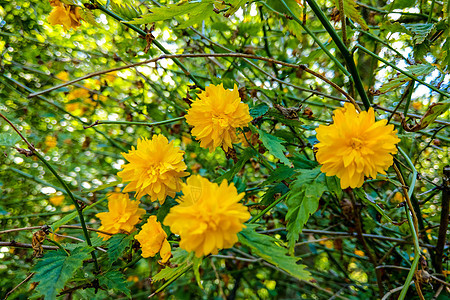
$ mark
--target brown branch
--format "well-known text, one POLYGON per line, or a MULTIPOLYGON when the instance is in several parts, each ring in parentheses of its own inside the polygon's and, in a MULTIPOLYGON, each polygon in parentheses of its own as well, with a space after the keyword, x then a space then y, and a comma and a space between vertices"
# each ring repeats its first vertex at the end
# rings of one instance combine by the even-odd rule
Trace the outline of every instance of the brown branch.
MULTIPOLYGON (((0 241, 0 246, 12 247, 19 248, 31 248, 32 250, 33 246, 31 244, 21 243, 15 241, 5 242, 0 241)), ((56 246, 42 245, 43 249, 51 250, 55 250, 60 249, 56 246)))
POLYGON ((4 300, 5 300, 16 290, 23 284, 27 282, 33 277, 35 273, 33 273, 35 272, 31 273, 21 282, 11 290, 5 295, 4 300))
MULTIPOLYGON (((19 231, 32 230, 39 229, 43 227, 41 226, 32 226, 34 227, 31 227, 15 228, 2 231, 0 231, 0 235, 2 234, 19 231)), ((108 232, 92 228, 88 227, 87 226, 87 230, 104 234, 109 235, 115 235, 112 233, 108 232)), ((77 229, 82 229, 82 227, 81 226, 73 225, 62 225, 58 227, 60 228, 77 229)))

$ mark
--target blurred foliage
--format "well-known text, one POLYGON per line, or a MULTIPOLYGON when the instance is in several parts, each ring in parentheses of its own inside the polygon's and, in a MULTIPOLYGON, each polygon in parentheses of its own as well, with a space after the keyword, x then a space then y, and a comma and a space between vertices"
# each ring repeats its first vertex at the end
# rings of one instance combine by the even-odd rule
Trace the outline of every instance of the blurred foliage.
MULTIPOLYGON (((357 98, 353 82, 324 51, 317 41, 343 64, 342 55, 310 7, 301 1, 284 0, 304 24, 296 23, 280 1, 160 1, 115 0, 101 2, 63 1, 83 8, 82 25, 75 30, 66 31, 59 25, 52 26, 46 21, 52 7, 48 1, 0 1, 0 110, 27 138, 57 171, 82 206, 87 226, 98 229, 99 221, 94 215, 107 209, 106 193, 123 188, 116 175, 125 161, 121 154, 135 145, 138 138, 162 133, 185 151, 187 171, 219 182, 224 178, 234 182, 239 192, 246 192, 245 202, 253 216, 271 208, 241 234, 241 243, 197 262, 181 250, 176 250, 169 266, 162 272, 156 258, 142 259, 132 236, 117 235, 105 243, 91 232, 93 246, 103 246, 108 252, 82 248, 83 231, 59 225, 80 225, 73 203, 56 178, 36 156, 27 157, 16 150, 27 147, 6 122, 0 121, 0 230, 48 225, 58 230, 52 238, 73 254, 44 249, 44 259, 33 258, 31 249, 11 246, 11 242, 30 244, 36 229, 2 233, 0 237, 0 295, 4 296, 33 271, 39 273, 19 287, 10 297, 22 299, 44 295, 51 299, 64 289, 64 295, 75 299, 146 298, 155 291, 160 291, 157 297, 172 299, 327 299, 332 296, 348 299, 374 299, 404 284, 414 253, 400 184, 392 168, 387 176, 370 179, 351 198, 349 192, 340 190, 338 179, 319 174, 314 155, 315 129, 319 124, 330 123, 333 109, 342 105, 344 97, 324 81, 300 69, 260 60, 237 57, 208 57, 180 58, 186 72, 173 60, 163 59, 158 62, 101 74, 34 97, 28 95, 98 71, 103 71, 157 57, 164 53, 245 53, 307 67, 324 76, 357 98), (125 122, 158 122, 184 116, 190 100, 205 86, 219 83, 230 89, 237 84, 254 120, 242 143, 235 145, 236 162, 219 149, 209 154, 190 134, 190 127, 182 120, 158 126, 131 125, 125 122), (96 274, 90 253, 96 253, 102 273, 96 274), (356 236, 362 231, 366 236, 363 241, 356 236), (395 266, 376 269, 376 265, 395 266), (289 116, 283 108, 295 113, 289 116)), ((412 200, 419 222, 421 253, 426 262, 420 267, 448 283, 448 241, 444 248, 443 274, 435 274, 435 261, 443 194, 443 167, 448 165, 450 69, 448 1, 344 0, 344 11, 348 14, 347 35, 364 86, 380 119, 388 119, 399 130, 400 144, 419 172, 412 200), (403 121, 413 125, 438 101, 446 108, 428 120, 427 127, 414 132, 405 131, 398 111, 407 117, 403 121), (385 60, 441 91, 435 92, 379 60, 385 60), (356 48, 357 44, 371 51, 373 56, 356 48)), ((320 0, 319 4, 337 32, 342 33, 336 1, 320 0)), ((169 198, 163 206, 144 199, 141 207, 161 221, 175 201, 169 198)), ((407 182, 411 181, 412 171, 403 156, 397 155, 397 162, 407 182)), ((420 285, 426 300, 437 293, 440 282, 420 285)), ((438 299, 449 299, 448 285, 440 293, 438 299)), ((407 299, 417 298, 416 289, 409 287, 407 299)), ((178 241, 173 235, 168 238, 176 248, 178 241)), ((55 247, 54 243, 45 241, 43 245, 55 247)))

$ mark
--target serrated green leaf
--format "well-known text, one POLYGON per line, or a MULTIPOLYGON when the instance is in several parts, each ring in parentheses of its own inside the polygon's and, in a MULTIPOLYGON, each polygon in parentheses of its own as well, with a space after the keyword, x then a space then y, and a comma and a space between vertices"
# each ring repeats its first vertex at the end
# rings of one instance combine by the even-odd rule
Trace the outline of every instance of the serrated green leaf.
POLYGON ((99 276, 99 282, 100 286, 102 286, 107 289, 112 289, 123 293, 131 299, 131 295, 130 290, 128 287, 130 283, 125 280, 123 274, 116 270, 115 270, 108 272, 99 276))
MULTIPOLYGON (((385 93, 406 83, 412 80, 411 78, 405 75, 400 73, 395 77, 391 79, 386 83, 381 86, 379 90, 380 93, 385 93)), ((408 73, 415 76, 420 76, 428 74, 434 71, 435 69, 434 65, 428 64, 418 64, 420 65, 416 65, 408 66, 407 69, 408 73)))
POLYGON ((292 168, 285 166, 280 166, 277 168, 272 172, 271 172, 269 176, 266 180, 264 184, 266 185, 271 183, 274 182, 279 182, 281 181, 289 178, 295 174, 295 170, 292 168))
POLYGON ((308 280, 312 278, 310 274, 306 269, 305 271, 306 265, 296 264, 300 259, 293 256, 289 256, 287 249, 279 245, 279 241, 268 235, 260 234, 255 231, 257 225, 250 224, 246 224, 247 227, 241 231, 238 235, 239 242, 251 249, 253 254, 258 256, 270 263, 280 268, 300 280, 308 280))
POLYGON ((70 255, 61 250, 46 252, 43 258, 39 260, 32 270, 35 274, 33 280, 34 281, 39 283, 35 291, 46 298, 44 299, 55 299, 59 292, 63 289, 67 282, 67 281, 71 279, 76 271, 82 267, 83 261, 89 258, 92 248, 82 247, 78 247, 72 251, 70 255))
POLYGON ((286 152, 287 151, 285 147, 281 144, 285 141, 268 133, 262 130, 255 128, 258 133, 261 140, 264 146, 266 147, 270 154, 274 155, 277 158, 284 164, 289 167, 293 166, 291 161, 285 156, 284 152, 286 152))
POLYGON ((232 15, 241 7, 245 5, 248 0, 230 0, 226 2, 230 4, 230 8, 226 11, 225 16, 228 17, 232 15))
POLYGON ((266 114, 269 109, 269 107, 267 104, 263 103, 262 103, 250 108, 249 112, 252 118, 254 118, 254 119, 264 115, 265 114, 266 114))
POLYGON ((369 199, 369 197, 366 193, 362 188, 356 188, 358 189, 354 189, 355 195, 365 203, 370 206, 372 207, 390 223, 394 223, 393 222, 389 216, 384 212, 382 208, 375 203, 376 202, 371 199, 369 199))
POLYGON ((214 10, 213 0, 205 0, 198 2, 183 2, 180 4, 170 4, 165 7, 155 7, 151 9, 152 13, 143 15, 139 18, 134 18, 134 20, 127 23, 134 24, 146 24, 161 21, 168 20, 173 18, 187 15, 189 18, 186 22, 182 22, 178 28, 185 28, 193 25, 199 23, 210 16, 214 13, 213 8, 214 10))
MULTIPOLYGON (((366 22, 365 21, 362 17, 357 8, 358 6, 355 0, 343 0, 343 5, 345 16, 351 19, 357 23, 361 26, 363 30, 367 30, 369 29, 366 22)), ((338 9, 339 9, 339 1, 335 0, 335 4, 338 9)))
POLYGON ((401 24, 411 33, 409 34, 413 36, 414 42, 415 44, 419 44, 423 43, 425 39, 433 30, 435 26, 436 25, 432 23, 428 23, 426 24, 401 24))
POLYGON ((98 25, 94 15, 91 10, 85 9, 81 9, 80 11, 80 15, 83 20, 92 25, 96 26, 98 25))
POLYGON ((172 252, 172 256, 171 263, 178 266, 174 267, 175 268, 166 267, 154 276, 152 278, 153 281, 168 280, 179 276, 189 269, 193 263, 190 259, 194 253, 190 253, 182 249, 177 249, 172 252))
POLYGON ((446 112, 450 109, 450 104, 449 100, 444 102, 432 103, 425 114, 422 118, 420 122, 421 124, 421 129, 423 129, 427 127, 432 123, 433 123, 436 118, 440 115, 446 112))
MULTIPOLYGON (((301 25, 294 20, 286 18, 282 18, 283 25, 288 29, 290 33, 297 37, 298 40, 302 41, 303 37, 302 29, 301 25)), ((298 18, 301 19, 303 13, 300 5, 294 0, 284 0, 285 4, 289 7, 290 11, 298 18)), ((286 15, 290 15, 290 12, 286 8, 280 1, 276 0, 268 0, 266 3, 276 11, 285 13, 286 15)))
POLYGON ((262 199, 260 204, 264 205, 268 205, 272 203, 275 199, 274 200, 275 195, 279 193, 279 194, 283 195, 289 191, 288 187, 284 184, 282 183, 280 183, 268 189, 265 193, 262 199))
POLYGON ((319 201, 322 195, 327 189, 325 175, 320 171, 320 167, 316 167, 315 169, 309 170, 301 170, 295 181, 290 186, 291 190, 286 201, 286 205, 288 206, 288 211, 286 215, 286 219, 288 222, 286 227, 288 232, 287 236, 290 252, 293 252, 295 244, 298 239, 303 227, 306 223, 311 215, 318 209, 319 201))
POLYGON ((120 258, 127 248, 129 248, 134 237, 134 235, 119 234, 115 234, 107 241, 108 243, 108 247, 107 254, 109 261, 109 266, 110 266, 120 258))
POLYGON ((17 142, 21 140, 21 139, 18 135, 14 134, 6 133, 0 133, 0 146, 14 147, 17 142))
POLYGON ((140 11, 139 7, 135 7, 132 3, 128 2, 129 3, 121 3, 119 4, 112 0, 110 2, 110 7, 112 11, 119 15, 123 18, 127 20, 132 20, 135 18, 139 18, 142 14, 141 9, 140 11))

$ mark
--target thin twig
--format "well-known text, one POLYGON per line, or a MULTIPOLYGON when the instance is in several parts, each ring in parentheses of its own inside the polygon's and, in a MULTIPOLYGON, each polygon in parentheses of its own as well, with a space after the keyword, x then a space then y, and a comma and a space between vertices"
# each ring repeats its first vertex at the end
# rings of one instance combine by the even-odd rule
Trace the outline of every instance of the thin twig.
POLYGON ((35 273, 33 272, 31 273, 21 282, 11 290, 5 295, 4 300, 5 300, 16 290, 23 284, 27 282, 33 277, 35 273))

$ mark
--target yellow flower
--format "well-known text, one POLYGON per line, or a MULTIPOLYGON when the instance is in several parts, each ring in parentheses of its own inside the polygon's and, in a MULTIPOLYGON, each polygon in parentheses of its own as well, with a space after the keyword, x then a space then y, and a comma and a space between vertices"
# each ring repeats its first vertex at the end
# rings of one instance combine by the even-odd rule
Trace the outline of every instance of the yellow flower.
POLYGON ((90 96, 90 94, 89 90, 82 88, 76 88, 67 94, 67 99, 68 101, 80 98, 83 99, 91 97, 90 96))
POLYGON ((373 108, 358 114, 352 104, 346 103, 344 108, 335 110, 333 119, 334 123, 328 126, 320 125, 316 130, 319 142, 316 146, 318 150, 316 155, 318 163, 322 164, 321 171, 328 176, 335 175, 340 178, 341 189, 349 187, 354 188, 362 186, 364 180, 364 176, 376 177, 378 173, 385 174, 385 172, 393 163, 393 154, 397 153, 396 144, 400 141, 397 136, 393 125, 386 125, 388 120, 383 120, 375 122, 374 112, 373 108))
POLYGON ((142 249, 142 256, 145 258, 150 257, 154 257, 159 251, 161 257, 162 263, 166 263, 171 256, 171 249, 170 245, 167 240, 167 235, 162 228, 161 223, 157 221, 157 217, 153 215, 149 217, 149 218, 146 224, 143 225, 141 231, 134 238, 139 241, 142 249))
POLYGON ((64 81, 68 81, 69 79, 69 73, 65 71, 62 71, 58 73, 55 77, 59 79, 64 81))
MULTIPOLYGON (((122 232, 130 233, 135 230, 135 225, 140 222, 140 217, 145 214, 145 210, 139 207, 140 201, 130 201, 128 194, 120 193, 108 193, 108 212, 102 212, 95 215, 100 219, 102 224, 99 228, 100 230, 114 234, 122 232)), ((111 236, 99 233, 98 235, 106 240, 111 236)))
POLYGON ((61 204, 65 198, 65 196, 63 195, 56 195, 49 198, 50 204, 51 202, 54 206, 58 206, 61 205, 61 204))
POLYGON ((139 199, 146 194, 150 195, 152 201, 158 201, 163 204, 167 195, 174 198, 176 193, 181 190, 181 178, 190 174, 185 172, 186 166, 183 160, 184 151, 181 151, 180 148, 173 145, 173 141, 169 143, 166 137, 159 135, 153 135, 151 140, 144 138, 138 140, 136 150, 133 145, 131 152, 121 153, 129 163, 123 166, 123 170, 116 174, 125 182, 130 182, 123 191, 125 192, 136 191, 136 198, 139 199))
POLYGON ((71 28, 75 29, 81 25, 80 20, 81 22, 80 8, 76 6, 70 5, 66 5, 58 1, 54 1, 50 4, 54 7, 48 18, 48 22, 52 25, 62 25, 65 30, 71 29, 71 28))
POLYGON ((412 102, 412 105, 414 109, 419 110, 423 107, 423 104, 419 101, 414 101, 416 102, 412 102))
POLYGON ((364 257, 365 255, 365 253, 363 251, 356 249, 354 250, 354 254, 360 256, 360 257, 364 257))
POLYGON ((199 94, 197 99, 192 104, 185 117, 188 124, 193 126, 192 133, 200 142, 200 146, 204 148, 209 148, 211 153, 217 147, 222 146, 225 152, 228 148, 232 148, 232 143, 238 140, 236 132, 236 128, 244 128, 252 119, 249 113, 248 104, 242 103, 236 84, 233 90, 228 90, 224 89, 222 84, 218 85, 209 85, 204 91, 199 94))
POLYGON ((48 148, 52 148, 56 147, 57 143, 57 141, 56 137, 50 136, 46 136, 44 143, 48 148))
POLYGON ((239 202, 244 196, 244 192, 239 195, 233 183, 228 184, 226 180, 222 181, 220 186, 216 183, 212 183, 199 175, 195 175, 188 178, 186 184, 183 184, 182 191, 184 195, 178 199, 179 205, 172 207, 169 213, 164 220, 164 224, 170 227, 172 232, 180 236, 180 248, 189 251, 195 251, 195 255, 198 257, 212 253, 217 254, 218 250, 232 247, 238 240, 237 234, 245 227, 244 222, 249 219, 250 215, 246 207, 239 202))
POLYGON ((400 202, 404 201, 404 198, 402 193, 400 192, 396 192, 391 201, 391 202, 396 203, 400 203, 400 202))

